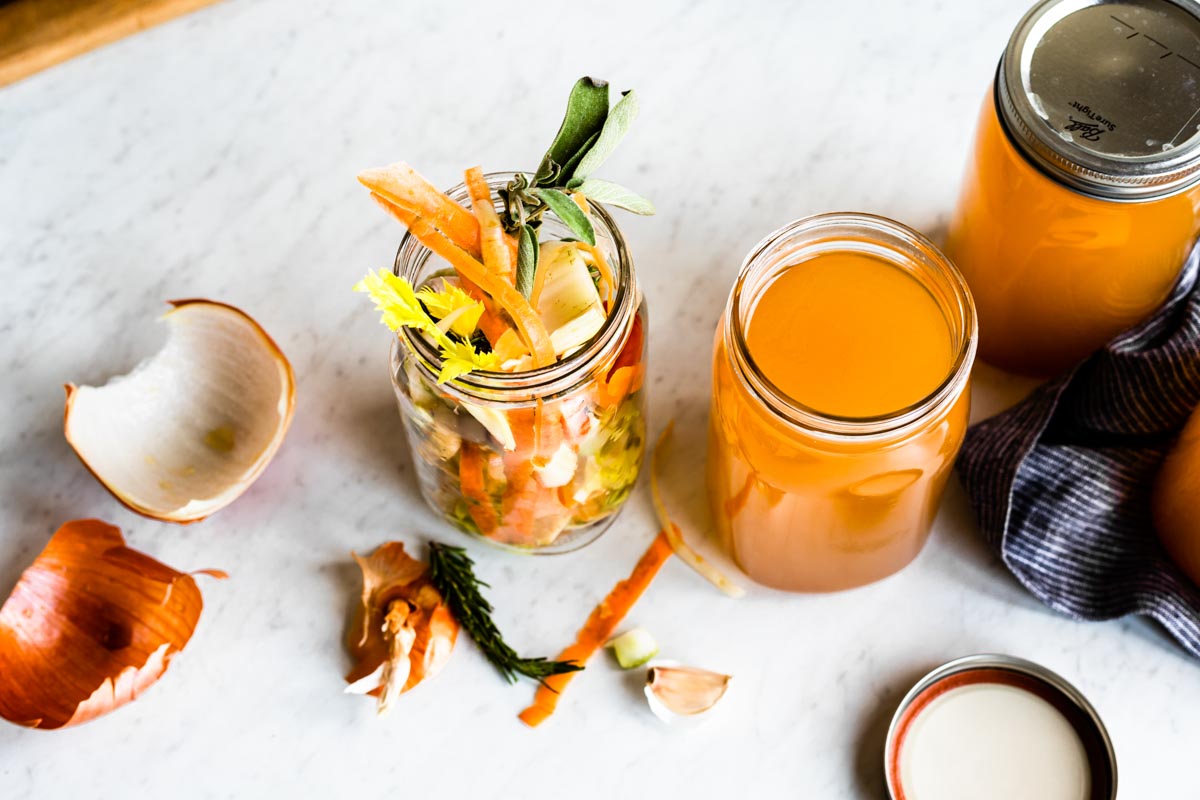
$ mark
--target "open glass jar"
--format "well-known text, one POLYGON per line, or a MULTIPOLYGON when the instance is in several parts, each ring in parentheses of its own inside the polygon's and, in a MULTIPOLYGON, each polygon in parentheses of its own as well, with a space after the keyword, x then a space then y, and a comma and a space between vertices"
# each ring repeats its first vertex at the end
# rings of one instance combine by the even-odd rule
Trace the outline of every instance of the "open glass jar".
POLYGON ((826 214, 797 221, 765 238, 744 262, 715 337, 708 463, 709 489, 718 530, 739 566, 761 584, 792 591, 833 591, 861 585, 889 576, 909 563, 922 549, 968 423, 970 373, 976 348, 977 330, 973 304, 964 281, 952 264, 923 236, 890 220, 863 214, 826 214), (771 289, 794 278, 800 289, 777 306, 782 326, 756 338, 755 326, 772 313, 771 289))
MULTIPOLYGON (((405 327, 394 339, 390 361, 391 372, 421 494, 432 509, 458 529, 502 547, 526 552, 559 553, 577 549, 596 539, 612 521, 634 487, 643 459, 645 444, 645 398, 646 310, 626 244, 616 224, 604 209, 593 204, 591 214, 597 245, 612 267, 617 283, 604 324, 592 339, 551 366, 518 373, 476 371, 439 385, 440 355, 422 335, 405 327)), ((449 267, 408 234, 398 250, 394 272, 417 288, 449 272, 449 267)), ((570 230, 548 211, 540 231, 543 242, 570 237, 570 230)), ((511 172, 486 175, 493 196, 513 178, 511 172)), ((469 202, 466 187, 460 184, 446 193, 457 202, 469 202)))

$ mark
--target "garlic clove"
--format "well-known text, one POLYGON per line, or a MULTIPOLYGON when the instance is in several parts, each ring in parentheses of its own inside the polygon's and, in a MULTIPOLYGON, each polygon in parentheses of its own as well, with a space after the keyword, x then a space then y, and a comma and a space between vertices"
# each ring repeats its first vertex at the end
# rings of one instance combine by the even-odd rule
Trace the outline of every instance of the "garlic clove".
MULTIPOLYGON (((0 612, 0 717, 27 727, 52 729, 86 722, 132 701, 162 676, 172 659, 190 640, 204 604, 194 578, 127 547, 119 528, 91 518, 65 523, 24 573, 0 612)), ((214 577, 226 577, 220 571, 204 571, 214 577)))
POLYGON ((205 300, 172 301, 173 308, 163 318, 171 328, 165 346, 130 373, 99 387, 68 385, 64 421, 64 435, 83 463, 118 500, 140 514, 164 521, 186 523, 198 521, 229 504, 252 484, 278 450, 293 416, 295 388, 294 374, 285 356, 256 321, 232 306, 205 300))
POLYGON ((725 694, 732 676, 697 668, 657 665, 648 670, 645 693, 653 713, 665 722, 671 722, 680 717, 694 717, 710 711, 725 694))

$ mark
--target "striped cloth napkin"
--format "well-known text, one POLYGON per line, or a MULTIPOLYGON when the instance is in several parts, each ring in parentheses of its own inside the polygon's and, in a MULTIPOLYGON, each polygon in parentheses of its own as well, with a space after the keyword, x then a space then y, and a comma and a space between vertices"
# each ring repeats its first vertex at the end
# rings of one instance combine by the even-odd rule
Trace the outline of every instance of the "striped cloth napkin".
POLYGON ((1187 417, 1200 400, 1200 246, 1192 252, 1169 299, 1152 319, 1121 335, 1070 372, 1045 385, 1015 407, 970 428, 956 466, 988 543, 1022 584, 1048 606, 1078 619, 1097 620, 1141 613, 1156 618, 1191 655, 1200 657, 1200 591, 1169 560, 1151 526, 1149 499, 1155 473, 1187 417))

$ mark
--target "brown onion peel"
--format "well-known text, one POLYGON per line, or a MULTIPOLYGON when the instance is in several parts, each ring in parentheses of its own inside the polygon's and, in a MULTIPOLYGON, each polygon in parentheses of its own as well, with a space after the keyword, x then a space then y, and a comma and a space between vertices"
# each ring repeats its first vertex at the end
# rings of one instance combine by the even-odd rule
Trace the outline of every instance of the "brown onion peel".
MULTIPOLYGON (((132 701, 162 676, 174 655, 183 649, 192 635, 203 606, 195 579, 127 546, 119 528, 94 518, 64 523, 22 576, 0 611, 0 717, 27 727, 53 729, 89 721, 132 701)), ((205 574, 222 579, 227 576, 219 570, 201 570, 205 574)))
POLYGON ((372 695, 378 699, 377 708, 381 716, 387 713, 398 696, 438 673, 449 658, 455 644, 459 627, 440 594, 431 583, 428 565, 407 555, 403 543, 392 541, 381 545, 366 558, 352 553, 363 574, 363 592, 354 622, 347 635, 347 648, 357 663, 346 677, 348 693, 372 695))

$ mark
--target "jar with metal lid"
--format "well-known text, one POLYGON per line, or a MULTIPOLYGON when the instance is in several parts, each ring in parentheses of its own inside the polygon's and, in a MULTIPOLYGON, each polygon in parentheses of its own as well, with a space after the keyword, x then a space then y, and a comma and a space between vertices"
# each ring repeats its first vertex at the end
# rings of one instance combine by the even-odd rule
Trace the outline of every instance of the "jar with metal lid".
POLYGON ((718 529, 737 563, 758 583, 785 590, 813 592, 840 590, 879 580, 906 566, 924 546, 952 465, 965 434, 969 413, 969 380, 976 347, 975 313, 967 287, 956 269, 925 237, 895 222, 871 215, 838 213, 800 220, 766 237, 744 262, 715 337, 708 459, 709 492, 718 529))
POLYGON ((1029 374, 1050 375, 1077 363, 1113 336, 1145 318, 1165 299, 1200 229, 1200 5, 1169 0, 1043 0, 1021 20, 1002 57, 992 91, 984 103, 964 184, 944 249, 970 283, 980 321, 980 356, 1000 366, 1029 374))

